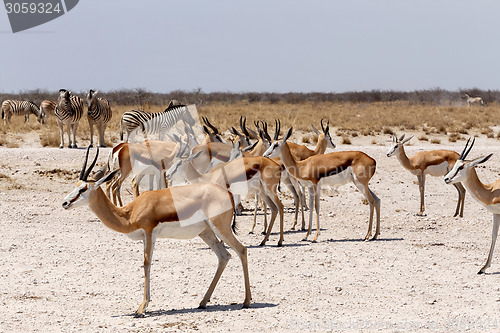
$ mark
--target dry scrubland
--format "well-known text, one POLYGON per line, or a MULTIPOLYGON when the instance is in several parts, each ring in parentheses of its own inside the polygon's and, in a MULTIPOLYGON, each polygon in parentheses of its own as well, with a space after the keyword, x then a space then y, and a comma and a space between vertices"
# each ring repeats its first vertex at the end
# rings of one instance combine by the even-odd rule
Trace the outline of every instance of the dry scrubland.
MULTIPOLYGON (((475 275, 486 259, 491 239, 491 215, 467 194, 464 218, 452 218, 457 198, 455 189, 444 184, 441 178, 428 177, 426 189, 426 217, 417 217, 419 199, 416 178, 403 168, 395 157, 386 158, 391 133, 416 135, 407 153, 440 148, 461 151, 465 143, 459 139, 474 135, 479 137, 470 155, 474 157, 493 152, 494 156, 477 171, 482 180, 492 182, 500 177, 499 105, 489 102, 486 107, 442 106, 402 102, 346 103, 266 103, 237 102, 233 103, 202 103, 197 110, 222 129, 236 125, 241 114, 246 114, 251 125, 255 119, 281 119, 283 132, 290 125, 299 130, 291 139, 313 145, 310 124, 319 125, 320 117, 328 117, 334 127, 336 150, 362 150, 377 160, 377 171, 369 186, 381 199, 381 233, 379 241, 362 242, 367 227, 368 206, 362 203, 362 195, 351 185, 323 192, 320 212, 322 227, 319 243, 302 242, 303 231, 290 231, 293 216, 291 196, 284 191, 281 195, 286 206, 284 247, 277 248, 278 233, 273 232, 267 246, 257 247, 263 236, 248 234, 252 218, 249 212, 237 218, 239 238, 248 248, 250 279, 253 299, 251 309, 240 309, 244 297, 243 278, 240 263, 234 252, 206 310, 196 309, 215 271, 217 258, 201 240, 158 240, 152 264, 152 300, 147 318, 135 319, 133 314, 142 299, 142 245, 106 228, 86 206, 66 211, 61 208, 62 198, 74 188, 85 151, 81 149, 58 149, 59 132, 53 116, 46 127, 38 125, 33 117, 27 126, 18 118, 7 128, 0 124, 0 225, 3 231, 0 246, 0 332, 155 332, 276 331, 280 332, 347 331, 419 332, 424 330, 441 332, 460 331, 498 331, 500 326, 500 249, 496 249, 491 267, 486 275, 475 275)), ((134 107, 113 105, 114 116, 107 132, 107 142, 118 143, 118 120, 121 114, 134 107)), ((89 141, 88 123, 84 120, 78 133, 79 146, 84 147, 89 141)), ((108 148, 102 150, 99 164, 104 163, 108 148)), ((254 205, 250 197, 243 203, 248 209, 254 205)), ((123 190, 125 202, 131 201, 131 195, 123 190)), ((152 112, 163 108, 153 106, 146 108, 152 112)), ((257 227, 262 229, 262 217, 260 213, 257 227)))
MULTIPOLYGON (((281 119, 282 131, 290 126, 305 133, 303 143, 314 142, 315 138, 311 133, 311 123, 318 127, 320 118, 329 118, 333 133, 341 137, 341 142, 356 144, 357 138, 382 134, 402 133, 408 131, 417 132, 419 140, 437 144, 462 140, 471 135, 483 135, 489 138, 500 138, 496 127, 500 118, 500 104, 491 103, 483 107, 476 106, 469 108, 463 105, 445 106, 411 103, 402 101, 392 102, 360 103, 306 102, 299 103, 241 102, 230 103, 214 102, 197 105, 198 113, 207 117, 221 130, 226 131, 231 125, 237 127, 240 115, 247 115, 247 126, 253 126, 253 120, 267 120, 271 125, 275 119, 281 119)), ((22 117, 13 117, 13 124, 8 126, 0 125, 0 145, 10 147, 23 146, 24 133, 33 133, 30 144, 37 140, 33 137, 38 136, 41 146, 59 147, 59 130, 54 116, 49 116, 47 125, 41 126, 32 115, 30 124, 25 124, 22 117)), ((154 112, 162 111, 164 106, 146 104, 137 107, 120 105, 112 105, 113 117, 106 131, 106 141, 110 146, 119 142, 119 121, 123 113, 134 108, 154 112)), ((90 139, 88 123, 84 115, 76 135, 80 146, 85 145, 90 139)), ((373 139, 373 145, 379 142, 373 139)))

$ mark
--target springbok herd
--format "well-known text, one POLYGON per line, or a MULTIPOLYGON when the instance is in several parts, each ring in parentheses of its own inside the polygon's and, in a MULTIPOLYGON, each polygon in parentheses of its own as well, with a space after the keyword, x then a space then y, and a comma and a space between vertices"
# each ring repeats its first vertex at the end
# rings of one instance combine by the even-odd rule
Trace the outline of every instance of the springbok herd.
MULTIPOLYGON (((273 137, 269 134, 267 121, 254 121, 255 129, 247 126, 245 117, 240 118, 239 129, 231 127, 232 140, 224 141, 218 128, 204 116, 202 130, 196 126, 191 107, 172 101, 164 112, 153 114, 138 110, 126 112, 121 119, 122 142, 111 149, 103 167, 91 175, 99 157, 99 146, 88 169, 89 145, 76 188, 64 198, 62 205, 65 210, 87 204, 106 226, 131 238, 144 241, 144 296, 135 315, 143 316, 150 300, 150 268, 156 238, 190 239, 199 236, 218 256, 218 268, 207 291, 200 303, 200 308, 205 308, 231 256, 224 245, 230 246, 238 255, 243 267, 245 290, 244 308, 251 305, 250 279, 247 263, 247 250, 235 236, 235 221, 241 212, 241 196, 255 195, 255 206, 252 233, 255 229, 257 205, 262 202, 265 213, 268 205, 271 211, 269 224, 264 213, 264 237, 260 245, 265 245, 279 214, 280 226, 279 246, 283 245, 284 209, 279 195, 286 187, 294 197, 295 209, 292 229, 296 228, 300 211, 302 230, 306 230, 304 212, 308 193, 309 222, 304 241, 312 233, 313 215, 316 210, 316 229, 312 242, 317 241, 320 233, 320 218, 319 214, 321 190, 324 185, 336 186, 352 183, 362 194, 369 205, 369 222, 365 240, 376 240, 380 232, 381 199, 370 189, 369 183, 376 170, 376 160, 361 151, 326 152, 326 148, 335 149, 329 129, 329 120, 320 119, 321 130, 311 127, 318 138, 315 150, 288 141, 294 128, 288 128, 280 138, 281 124, 279 120, 274 121, 275 128, 273 137), (130 174, 132 178, 134 200, 124 205, 120 194, 121 186, 130 174), (147 139, 140 142, 129 142, 132 134, 139 131, 147 137, 158 133, 160 140, 147 139), (144 176, 149 176, 149 190, 140 194, 139 185, 144 176), (123 130, 128 135, 123 141, 123 130), (203 130, 204 140, 199 135, 203 130)), ((491 246, 486 262, 478 274, 482 274, 490 267, 500 222, 500 180, 490 184, 483 184, 475 171, 475 166, 487 161, 493 154, 467 160, 476 140, 468 140, 461 154, 448 150, 423 151, 409 157, 405 151, 405 145, 411 138, 394 136, 387 157, 396 156, 404 168, 417 177, 420 194, 420 209, 417 215, 424 215, 425 179, 427 175, 443 177, 445 183, 454 185, 458 193, 455 216, 463 217, 466 191, 494 215, 491 246)), ((42 123, 48 108, 52 108, 61 129, 61 148, 63 144, 63 124, 73 131, 73 141, 68 137, 70 147, 76 147, 75 133, 83 108, 82 100, 62 88, 58 101, 50 104, 45 100, 39 109, 35 104, 6 101, 2 104, 2 113, 8 121, 11 114, 27 114, 13 111, 17 108, 36 114, 42 123)), ((104 99, 95 99, 96 91, 90 90, 87 99, 89 121, 96 123, 99 130, 100 146, 104 145, 104 129, 111 116, 110 104, 104 99)))

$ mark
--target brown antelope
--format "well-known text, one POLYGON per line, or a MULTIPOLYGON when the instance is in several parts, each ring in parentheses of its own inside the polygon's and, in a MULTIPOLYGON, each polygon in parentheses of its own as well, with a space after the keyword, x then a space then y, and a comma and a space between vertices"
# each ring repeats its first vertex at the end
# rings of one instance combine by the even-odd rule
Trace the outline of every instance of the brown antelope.
MULTIPOLYGON (((120 175, 112 182, 108 182, 106 190, 110 199, 112 194, 114 204, 123 205, 120 193, 121 186, 132 171, 136 177, 141 176, 146 173, 154 174, 157 178, 158 184, 158 189, 168 187, 162 171, 169 168, 174 161, 175 157, 179 157, 182 149, 180 143, 147 140, 141 143, 128 143, 124 142, 114 147, 110 153, 110 157, 107 164, 117 164, 120 170, 120 175), (114 160, 117 162, 110 162, 114 160)), ((138 185, 141 179, 137 179, 133 181, 134 197, 139 196, 139 190, 138 185)), ((108 169, 111 171, 112 167, 108 165, 108 169)))
POLYGON ((491 154, 467 161, 466 158, 475 143, 475 138, 468 148, 469 138, 464 149, 451 170, 446 174, 444 179, 447 184, 458 184, 462 183, 474 199, 475 199, 489 211, 493 214, 493 219, 492 240, 486 264, 481 268, 478 274, 484 274, 486 269, 490 267, 500 224, 500 179, 490 184, 483 184, 476 173, 475 166, 485 162, 494 154, 491 154))
MULTIPOLYGON (((319 155, 324 154, 327 148, 335 149, 335 145, 333 141, 329 132, 329 121, 326 122, 326 126, 323 125, 323 119, 321 119, 321 123, 322 131, 321 133, 312 125, 313 130, 318 137, 316 148, 312 150, 307 147, 308 146, 296 144, 292 142, 287 142, 288 145, 292 154, 297 161, 301 161, 315 155, 319 155)), ((303 208, 305 205, 305 192, 304 188, 300 186, 296 186, 300 195, 300 203, 302 211, 302 223, 301 230, 305 230, 305 220, 303 214, 303 208)), ((294 230, 297 222, 297 218, 295 218, 294 222, 291 229, 294 230)))
POLYGON ((236 196, 247 195, 253 193, 258 193, 265 203, 270 206, 272 213, 271 220, 264 239, 260 245, 264 246, 269 236, 278 213, 280 216, 280 238, 278 242, 278 246, 282 246, 283 238, 283 206, 277 194, 277 190, 281 176, 281 166, 270 159, 260 156, 238 158, 227 163, 222 164, 207 174, 200 174, 193 165, 191 160, 196 158, 202 152, 197 152, 189 159, 185 161, 177 160, 166 173, 167 179, 170 179, 174 173, 182 177, 189 183, 211 182, 223 186, 227 186, 232 193, 236 196))
POLYGON ((202 119, 205 124, 203 126, 203 130, 206 135, 205 137, 205 141, 206 143, 211 142, 218 142, 225 143, 225 142, 221 136, 218 129, 213 125, 210 122, 207 117, 203 116, 202 119), (209 128, 213 130, 210 132, 209 128))
MULTIPOLYGON (((371 234, 374 208, 376 209, 377 221, 375 234, 372 239, 376 239, 379 234, 380 226, 380 200, 370 189, 368 185, 369 181, 375 173, 376 163, 374 159, 362 152, 358 151, 353 151, 335 152, 327 154, 312 156, 305 160, 301 161, 295 160, 286 141, 292 134, 293 128, 290 128, 282 141, 274 141, 264 155, 271 158, 280 156, 289 174, 296 179, 298 183, 309 189, 309 197, 310 207, 312 207, 314 201, 317 219, 316 222, 317 228, 313 243, 317 240, 320 230, 319 215, 321 186, 324 184, 331 185, 343 185, 349 182, 353 182, 356 187, 360 190, 368 201, 370 206, 370 214, 368 230, 365 240, 370 240, 371 234)), ((312 216, 314 212, 310 209, 309 229, 304 239, 305 241, 311 232, 312 224, 312 216)))
POLYGON ((199 308, 205 308, 226 265, 231 256, 219 239, 233 249, 239 255, 243 268, 245 291, 245 298, 242 307, 249 307, 251 298, 247 258, 247 250, 234 236, 231 224, 233 217, 234 203, 230 192, 216 184, 208 183, 182 186, 145 192, 124 207, 118 207, 111 203, 100 186, 114 177, 118 170, 112 171, 95 182, 87 179, 96 162, 99 150, 90 167, 86 170, 89 147, 81 173, 75 189, 64 198, 62 205, 64 209, 68 209, 87 204, 90 208, 105 225, 113 230, 124 234, 134 240, 142 240, 144 244, 144 291, 143 300, 136 312, 136 316, 143 316, 150 301, 150 275, 153 252, 156 238, 190 239, 199 236, 216 254, 218 258, 218 266, 214 277, 205 295, 200 303, 199 308))
MULTIPOLYGON (((404 140, 404 133, 399 139, 393 135, 393 143, 387 154, 388 157, 396 155, 398 159, 405 169, 409 170, 413 174, 417 176, 420 193, 420 210, 417 216, 424 216, 425 205, 424 204, 425 179, 426 175, 441 177, 448 173, 452 168, 460 155, 456 152, 448 150, 438 150, 418 152, 411 157, 407 157, 404 146, 413 136, 404 140)), ((452 185, 454 185, 458 192, 458 200, 456 210, 454 217, 458 216, 463 217, 465 194, 466 190, 459 182, 452 185)))

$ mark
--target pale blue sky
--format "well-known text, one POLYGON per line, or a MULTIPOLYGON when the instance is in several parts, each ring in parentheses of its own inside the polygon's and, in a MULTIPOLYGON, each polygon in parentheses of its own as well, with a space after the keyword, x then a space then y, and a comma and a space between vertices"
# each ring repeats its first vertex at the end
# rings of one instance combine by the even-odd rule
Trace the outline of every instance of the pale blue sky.
POLYGON ((474 88, 500 90, 500 0, 407 0, 297 1, 291 0, 217 1, 165 1, 81 0, 74 9, 56 20, 24 32, 12 34, 4 7, 0 9, 0 92, 39 89, 57 90, 63 88, 80 91, 92 88, 106 91, 124 88, 143 88, 156 92, 201 89, 205 92, 221 91, 242 92, 337 92, 379 89, 404 91, 437 88, 452 90, 474 88))

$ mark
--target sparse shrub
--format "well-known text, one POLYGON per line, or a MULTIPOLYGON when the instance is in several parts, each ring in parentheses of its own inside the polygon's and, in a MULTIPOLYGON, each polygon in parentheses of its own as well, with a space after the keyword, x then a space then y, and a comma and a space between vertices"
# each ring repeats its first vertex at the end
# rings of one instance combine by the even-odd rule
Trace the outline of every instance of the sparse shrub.
POLYGON ((393 130, 392 129, 388 127, 384 127, 383 130, 383 134, 395 135, 393 134, 395 134, 393 130))
POLYGON ((342 144, 350 145, 351 143, 351 142, 350 138, 346 136, 342 136, 342 144))
POLYGON ((446 134, 447 132, 447 130, 445 126, 443 125, 442 125, 438 128, 438 132, 441 133, 442 133, 446 134))
POLYGON ((56 132, 48 130, 43 130, 41 134, 40 135, 40 142, 43 147, 58 147, 60 144, 60 136, 58 132, 56 132))
POLYGON ((461 138, 460 134, 456 133, 450 133, 448 137, 448 141, 451 142, 456 142, 456 141, 461 139, 461 138))
POLYGON ((427 136, 423 135, 422 135, 418 137, 418 140, 423 141, 428 141, 429 139, 427 136))
POLYGON ((431 139, 430 143, 431 142, 433 144, 440 144, 441 142, 441 140, 439 139, 431 139))
POLYGON ((378 143, 375 139, 371 141, 371 144, 374 145, 378 145, 378 143))

